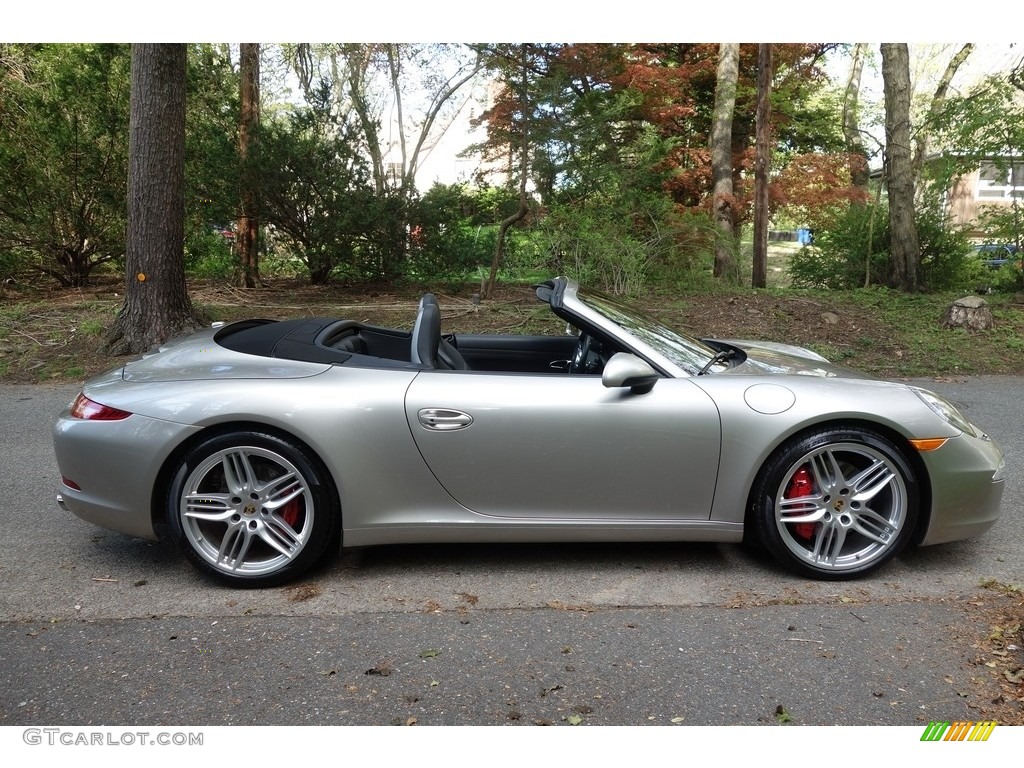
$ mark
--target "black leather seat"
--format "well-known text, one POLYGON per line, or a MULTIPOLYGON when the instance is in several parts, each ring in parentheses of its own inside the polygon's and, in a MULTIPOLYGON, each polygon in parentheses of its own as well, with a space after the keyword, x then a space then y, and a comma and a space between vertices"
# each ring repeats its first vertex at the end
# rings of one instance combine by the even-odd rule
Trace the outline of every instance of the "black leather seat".
POLYGON ((440 309, 436 298, 431 292, 421 296, 416 320, 412 332, 412 348, 411 352, 412 362, 431 368, 458 370, 467 370, 468 366, 465 360, 454 345, 442 338, 440 328, 440 309))
POLYGON ((438 349, 441 341, 440 324, 440 309, 432 294, 427 294, 421 298, 411 337, 411 349, 410 353, 412 362, 430 368, 438 368, 438 349), (429 296, 433 301, 428 300, 429 296))

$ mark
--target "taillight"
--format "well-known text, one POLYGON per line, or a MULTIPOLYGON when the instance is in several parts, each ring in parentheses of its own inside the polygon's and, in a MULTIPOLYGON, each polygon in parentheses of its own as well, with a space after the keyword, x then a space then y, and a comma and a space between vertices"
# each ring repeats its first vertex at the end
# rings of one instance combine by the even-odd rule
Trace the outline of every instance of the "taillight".
POLYGON ((75 418, 85 420, 113 421, 122 420, 130 416, 129 412, 101 404, 92 400, 80 393, 71 406, 70 415, 75 418))

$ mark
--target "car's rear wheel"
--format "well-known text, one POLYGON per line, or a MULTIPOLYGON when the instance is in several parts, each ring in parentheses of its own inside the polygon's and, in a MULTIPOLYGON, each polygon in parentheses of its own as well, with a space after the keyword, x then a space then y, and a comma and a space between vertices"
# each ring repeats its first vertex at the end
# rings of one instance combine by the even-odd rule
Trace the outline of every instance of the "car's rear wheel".
POLYGON ((764 465, 755 487, 753 514, 760 540, 782 563, 799 574, 821 579, 849 579, 867 574, 897 555, 912 537, 918 514, 918 483, 903 450, 886 436, 860 427, 837 427, 803 435, 782 446, 764 465))
POLYGON ((235 587, 273 586, 297 577, 313 566, 337 537, 340 524, 337 496, 329 475, 321 461, 306 448, 276 435, 253 432, 235 432, 212 437, 190 450, 178 468, 168 496, 168 521, 173 537, 188 559, 203 572, 235 587))

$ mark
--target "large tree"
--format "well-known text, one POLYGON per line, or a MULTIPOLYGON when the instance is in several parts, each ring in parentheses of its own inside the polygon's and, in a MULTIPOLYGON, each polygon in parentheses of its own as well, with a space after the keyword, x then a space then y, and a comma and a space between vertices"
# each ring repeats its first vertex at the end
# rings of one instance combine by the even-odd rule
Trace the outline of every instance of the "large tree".
POLYGON ((258 43, 241 43, 240 48, 240 116, 238 128, 238 152, 242 170, 241 174, 240 207, 236 228, 236 243, 239 265, 239 282, 241 287, 254 288, 259 280, 258 238, 259 233, 258 212, 258 175, 251 160, 260 117, 259 62, 260 48, 258 43))
POLYGON ((867 43, 856 43, 852 52, 850 69, 843 98, 842 119, 843 134, 849 156, 849 169, 852 185, 866 193, 869 186, 868 154, 865 148, 859 120, 859 98, 863 69, 868 49, 867 43))
POLYGON ((530 44, 521 44, 493 54, 504 61, 498 67, 511 75, 506 77, 505 91, 499 99, 512 117, 509 122, 511 144, 510 152, 518 169, 514 176, 511 172, 509 178, 518 178, 518 204, 517 209, 500 221, 491 265, 486 282, 481 287, 482 298, 490 298, 493 294, 498 271, 504 260, 507 233, 510 228, 526 217, 529 212, 529 203, 527 188, 534 105, 530 97, 531 48, 530 44))
MULTIPOLYGON (((531 45, 534 56, 530 69, 532 110, 530 176, 544 216, 537 219, 543 227, 552 220, 596 231, 595 224, 613 218, 616 231, 631 243, 622 242, 621 253, 635 253, 638 267, 676 271, 698 262, 710 246, 704 215, 712 208, 713 182, 710 157, 719 46, 706 44, 620 45, 583 44, 531 45)), ((824 79, 815 63, 826 47, 809 45, 773 45, 771 135, 782 159, 810 150, 824 152, 843 149, 836 112, 814 105, 813 95, 824 79)), ((756 46, 738 47, 731 127, 724 132, 720 170, 731 179, 732 191, 728 196, 732 223, 722 243, 731 245, 750 214, 754 157, 756 46)), ((487 114, 488 140, 482 147, 492 166, 501 168, 509 179, 517 178, 511 129, 522 113, 516 109, 492 109, 487 114)), ((592 243, 576 251, 599 282, 607 275, 607 265, 594 266, 592 243)), ((845 186, 833 177, 829 189, 845 186)), ((560 248, 552 248, 552 258, 559 258, 560 248)), ((498 78, 511 89, 507 75, 498 78)))
POLYGON ((769 210, 769 171, 771 159, 770 142, 770 101, 773 70, 771 44, 760 44, 759 49, 759 66, 756 131, 755 186, 752 286, 764 288, 767 284, 767 265, 769 210))
POLYGON ((33 272, 46 274, 65 286, 84 286, 97 266, 120 258, 124 248, 125 222, 123 197, 126 180, 129 49, 123 45, 102 44, 22 45, 0 43, 0 260, 12 274, 27 276, 33 272))
POLYGON ((925 124, 916 131, 913 161, 914 179, 916 192, 920 195, 923 179, 923 172, 930 150, 930 141, 935 130, 935 124, 939 119, 953 79, 960 68, 966 61, 974 49, 974 44, 966 43, 951 58, 937 84, 931 99, 926 119, 925 124))
POLYGON ((487 64, 500 88, 492 89, 489 108, 478 117, 486 127, 486 139, 470 149, 483 159, 479 178, 502 185, 508 198, 518 200, 494 217, 504 242, 523 221, 535 222, 539 228, 531 242, 546 259, 548 268, 590 281, 616 293, 641 287, 649 265, 675 268, 681 262, 679 243, 695 249, 694 239, 680 234, 679 217, 662 183, 671 170, 662 165, 670 142, 637 112, 638 92, 630 88, 624 75, 624 47, 594 44, 531 44, 527 46, 499 45, 486 47, 487 64), (527 210, 535 210, 541 215, 527 220, 527 210), (524 172, 534 190, 527 194, 524 172))
POLYGON ((458 96, 481 68, 481 57, 474 47, 459 44, 363 43, 300 44, 285 46, 285 53, 296 73, 309 102, 314 92, 326 84, 332 96, 331 119, 340 125, 355 126, 358 132, 350 137, 358 150, 367 153, 378 203, 388 209, 388 217, 380 221, 377 241, 382 278, 391 279, 398 273, 407 256, 409 214, 417 193, 415 182, 421 164, 463 106, 458 96))
POLYGON ((309 104, 267 119, 261 129, 259 171, 261 182, 261 214, 268 226, 272 227, 279 247, 288 249, 308 266, 310 281, 315 284, 327 283, 335 275, 360 280, 390 278, 387 233, 379 230, 389 228, 394 217, 388 206, 395 199, 375 196, 367 164, 358 152, 352 126, 339 122, 332 106, 329 85, 311 90, 309 104))
POLYGON ((132 44, 129 146, 128 206, 125 301, 108 336, 106 349, 113 354, 137 354, 197 326, 199 321, 188 296, 185 278, 183 250, 184 232, 184 173, 186 46, 182 44, 132 44))
POLYGON ((906 43, 882 43, 881 47, 886 136, 885 157, 887 183, 889 194, 889 216, 891 247, 890 252, 892 269, 890 283, 892 287, 910 292, 918 290, 918 269, 920 261, 919 239, 915 220, 914 201, 914 175, 913 171, 910 120, 911 90, 908 47, 906 43))
POLYGON ((479 50, 462 44, 361 43, 303 44, 286 46, 285 51, 307 96, 322 83, 328 83, 334 100, 334 111, 341 122, 357 124, 361 132, 360 141, 369 156, 376 192, 382 196, 390 187, 410 196, 415 189, 415 177, 424 158, 450 125, 452 119, 462 106, 457 97, 483 66, 479 50))
POLYGON ((735 245, 734 232, 735 219, 734 206, 732 134, 739 61, 739 45, 734 43, 721 43, 715 91, 714 112, 710 138, 711 168, 713 183, 712 212, 717 233, 714 258, 714 277, 731 282, 738 282, 738 267, 734 254, 735 245))

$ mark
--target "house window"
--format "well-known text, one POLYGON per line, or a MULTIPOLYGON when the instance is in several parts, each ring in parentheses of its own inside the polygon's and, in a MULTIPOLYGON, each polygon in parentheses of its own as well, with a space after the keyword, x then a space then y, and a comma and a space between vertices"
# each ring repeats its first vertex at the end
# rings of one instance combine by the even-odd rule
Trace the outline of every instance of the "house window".
POLYGON ((977 199, 997 199, 1024 198, 1024 159, 1011 161, 1007 161, 1005 164, 983 163, 980 168, 977 192, 977 199))

